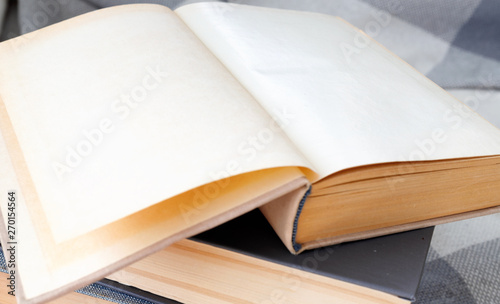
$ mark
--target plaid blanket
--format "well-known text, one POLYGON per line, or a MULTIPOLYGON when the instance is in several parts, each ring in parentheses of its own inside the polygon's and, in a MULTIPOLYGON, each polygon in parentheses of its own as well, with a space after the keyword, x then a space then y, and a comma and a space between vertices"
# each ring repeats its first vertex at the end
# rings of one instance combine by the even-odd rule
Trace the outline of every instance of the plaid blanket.
MULTIPOLYGON (((367 0, 235 0, 229 2, 317 12, 340 16, 368 34, 496 125, 500 127, 500 2, 493 0, 472 0, 464 1, 442 0, 437 1, 367 0)), ((436 227, 432 244, 416 303, 500 303, 500 214, 443 225, 436 227)), ((199 0, 153 0, 149 1, 87 0, 26 0, 18 2, 16 11, 16 2, 11 1, 0 39, 7 39, 98 8, 126 3, 143 2, 159 3, 174 8, 199 0)), ((0 0, 0 16, 4 16, 6 0, 0 0)))

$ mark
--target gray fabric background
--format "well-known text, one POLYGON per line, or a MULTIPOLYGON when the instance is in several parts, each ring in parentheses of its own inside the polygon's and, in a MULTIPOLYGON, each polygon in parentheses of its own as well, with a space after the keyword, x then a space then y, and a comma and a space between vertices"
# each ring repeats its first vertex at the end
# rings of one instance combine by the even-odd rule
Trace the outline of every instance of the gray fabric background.
MULTIPOLYGON (((476 110, 495 125, 500 127, 500 0, 466 0, 462 1, 446 0, 433 1, 365 0, 322 0, 310 1, 288 0, 234 0, 229 2, 318 12, 340 16, 367 33, 454 95, 476 110)), ((415 303, 500 303, 500 214, 438 226, 435 232, 420 289, 415 303)), ((114 0, 26 0, 14 1, 0 0, 0 18, 3 18, 0 39, 3 40, 44 27, 71 17, 97 9, 120 4, 143 2, 162 4, 172 8, 194 2, 202 2, 195 0, 120 1, 114 0)))

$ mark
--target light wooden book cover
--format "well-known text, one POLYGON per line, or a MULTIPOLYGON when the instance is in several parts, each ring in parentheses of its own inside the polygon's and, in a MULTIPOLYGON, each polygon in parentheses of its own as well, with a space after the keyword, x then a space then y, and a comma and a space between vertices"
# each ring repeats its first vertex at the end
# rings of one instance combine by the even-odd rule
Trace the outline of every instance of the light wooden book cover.
MULTIPOLYGON (((183 7, 174 12, 159 5, 134 5, 114 7, 86 14, 0 44, 0 68, 1 192, 16 201, 17 290, 19 303, 40 303, 87 284, 172 243, 212 227, 271 201, 263 210, 289 250, 296 253, 304 249, 337 241, 341 237, 397 227, 477 210, 491 210, 498 206, 500 131, 472 111, 459 125, 449 123, 455 109, 466 107, 367 36, 340 19, 324 15, 219 3, 201 3, 183 7), (294 202, 279 199, 291 191, 306 193, 313 186, 308 198, 301 194, 294 202), (441 189, 454 185, 453 194, 441 189), (360 39, 365 41, 362 48, 354 43, 360 39), (421 191, 433 184, 433 191, 421 191)), ((9 206, 2 203, 2 244, 9 242, 9 206)))

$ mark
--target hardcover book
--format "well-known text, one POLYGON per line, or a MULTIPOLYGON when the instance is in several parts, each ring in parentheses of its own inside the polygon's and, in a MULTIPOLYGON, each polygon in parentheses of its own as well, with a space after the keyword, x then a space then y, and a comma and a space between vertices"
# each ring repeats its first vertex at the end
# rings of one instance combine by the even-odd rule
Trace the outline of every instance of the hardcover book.
POLYGON ((294 253, 325 245, 427 226, 443 221, 493 212, 499 210, 500 168, 500 131, 356 28, 333 16, 221 3, 199 3, 185 6, 173 11, 158 5, 119 6, 89 13, 0 44, 0 192, 3 198, 0 234, 5 248, 15 251, 16 294, 20 303, 39 303, 88 284, 173 243, 216 226, 259 206, 287 248, 294 253))
POLYGON ((109 276, 110 280, 184 303, 271 303, 275 302, 290 303, 407 303, 414 301, 425 263, 433 232, 432 227, 320 248, 297 255, 290 255, 259 210, 255 210, 189 239, 180 241, 109 276))

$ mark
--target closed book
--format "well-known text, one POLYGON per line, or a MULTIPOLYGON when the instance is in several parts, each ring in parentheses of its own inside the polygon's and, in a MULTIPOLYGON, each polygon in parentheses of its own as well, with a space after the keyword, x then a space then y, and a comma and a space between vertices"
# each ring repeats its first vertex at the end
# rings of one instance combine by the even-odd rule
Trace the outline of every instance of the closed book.
POLYGON ((289 253, 261 213, 255 210, 201 234, 175 244, 111 275, 107 279, 123 284, 118 286, 131 286, 145 291, 184 303, 305 303, 407 303, 414 300, 423 270, 433 231, 432 227, 321 248, 295 255, 289 253))

